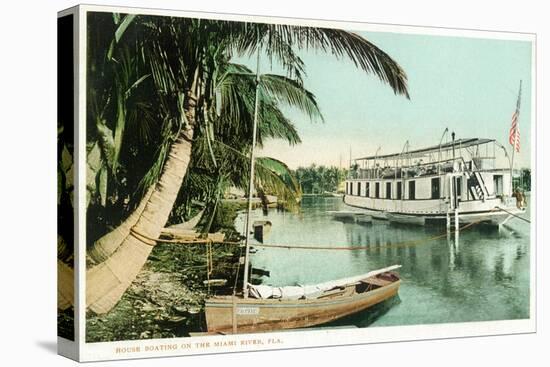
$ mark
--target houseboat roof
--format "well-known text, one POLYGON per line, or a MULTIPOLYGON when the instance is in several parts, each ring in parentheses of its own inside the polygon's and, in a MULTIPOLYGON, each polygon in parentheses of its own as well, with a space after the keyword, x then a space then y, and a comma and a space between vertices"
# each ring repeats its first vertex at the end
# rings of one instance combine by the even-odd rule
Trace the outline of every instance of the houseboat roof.
POLYGON ((417 149, 402 153, 397 153, 382 155, 377 155, 353 159, 356 161, 363 160, 384 159, 393 158, 401 156, 405 156, 413 158, 422 157, 429 153, 452 150, 454 146, 460 149, 486 144, 496 141, 493 139, 471 138, 466 138, 464 139, 459 139, 452 142, 445 143, 425 148, 417 149))

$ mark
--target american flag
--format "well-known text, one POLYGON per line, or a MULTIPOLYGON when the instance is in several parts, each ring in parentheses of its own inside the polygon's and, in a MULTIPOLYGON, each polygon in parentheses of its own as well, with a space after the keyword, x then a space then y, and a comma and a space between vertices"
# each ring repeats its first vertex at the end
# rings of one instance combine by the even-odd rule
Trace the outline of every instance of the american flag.
POLYGON ((520 83, 520 89, 517 101, 516 108, 515 112, 513 113, 512 118, 511 126, 509 134, 509 142, 515 150, 516 152, 520 153, 520 140, 519 121, 519 117, 521 98, 521 81, 520 83))

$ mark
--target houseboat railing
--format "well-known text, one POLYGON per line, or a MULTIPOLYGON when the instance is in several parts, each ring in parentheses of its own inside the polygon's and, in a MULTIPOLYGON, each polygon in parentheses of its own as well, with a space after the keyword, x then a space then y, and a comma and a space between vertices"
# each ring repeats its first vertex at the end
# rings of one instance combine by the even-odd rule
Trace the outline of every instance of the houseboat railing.
POLYGON ((399 164, 400 163, 402 158, 401 158, 404 152, 406 153, 408 151, 409 145, 409 141, 407 140, 404 145, 402 150, 398 157, 395 160, 395 179, 397 179, 397 175, 399 164))
POLYGON ((454 172, 454 162, 457 161, 461 163, 463 167, 468 167, 468 165, 462 156, 459 156, 454 159, 450 158, 437 162, 428 162, 418 163, 414 165, 401 165, 397 164, 393 166, 370 168, 358 168, 355 170, 351 170, 348 176, 349 179, 374 179, 401 178, 404 174, 408 177, 419 177, 425 175, 431 175, 440 174, 443 172, 454 172), (420 174, 412 171, 425 171, 420 174), (427 169, 424 167, 430 167, 427 169))
MULTIPOLYGON (((396 179, 401 177, 401 173, 405 173, 416 170, 423 170, 428 167, 429 174, 436 174, 440 175, 444 173, 453 171, 452 167, 454 162, 459 162, 470 171, 474 170, 483 171, 495 169, 494 163, 487 167, 482 163, 487 160, 496 160, 495 156, 472 156, 467 161, 463 155, 459 155, 454 158, 450 158, 437 161, 432 161, 424 162, 421 160, 415 164, 403 164, 404 160, 404 154, 396 157, 392 165, 385 165, 382 167, 379 165, 371 165, 366 164, 366 169, 357 164, 348 172, 348 179, 386 179, 392 177, 396 179)), ((504 151, 509 163, 510 163, 510 158, 507 154, 504 147, 500 145, 504 151)), ((418 177, 418 174, 413 174, 412 177, 418 177)))

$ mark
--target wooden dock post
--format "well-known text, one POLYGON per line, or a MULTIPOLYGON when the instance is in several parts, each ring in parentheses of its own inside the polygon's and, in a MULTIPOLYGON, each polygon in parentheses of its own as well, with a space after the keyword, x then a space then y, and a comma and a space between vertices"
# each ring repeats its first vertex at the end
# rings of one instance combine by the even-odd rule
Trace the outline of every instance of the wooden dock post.
POLYGON ((448 205, 446 213, 446 227, 447 233, 450 233, 451 229, 451 222, 452 218, 451 217, 450 212, 453 208, 454 199, 453 196, 454 188, 452 175, 449 174, 447 175, 448 179, 448 186, 447 195, 448 205))

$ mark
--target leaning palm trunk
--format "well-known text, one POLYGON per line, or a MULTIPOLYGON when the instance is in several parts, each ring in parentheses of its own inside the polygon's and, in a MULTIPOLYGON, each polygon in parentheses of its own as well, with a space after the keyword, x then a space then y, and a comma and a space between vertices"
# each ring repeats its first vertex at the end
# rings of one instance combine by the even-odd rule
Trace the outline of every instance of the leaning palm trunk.
POLYGON ((126 220, 115 229, 96 240, 92 248, 87 253, 88 256, 97 263, 100 263, 106 260, 109 256, 115 252, 122 243, 128 236, 140 217, 144 210, 155 188, 155 184, 149 188, 149 189, 145 195, 141 200, 138 206, 126 220))
MULTIPOLYGON (((161 176, 135 223, 128 231, 118 248, 103 262, 87 271, 86 278, 86 304, 89 309, 99 314, 107 312, 115 305, 142 268, 155 244, 151 239, 158 238, 169 216, 186 172, 190 161, 192 145, 190 139, 193 134, 193 130, 189 128, 182 131, 171 148, 161 176)), ((113 235, 114 239, 119 235, 113 235)), ((119 232, 123 230, 114 230, 119 232)))
POLYGON ((57 292, 58 298, 57 296, 58 309, 64 310, 72 306, 74 301, 74 270, 62 261, 58 259, 57 262, 58 291, 57 292))

